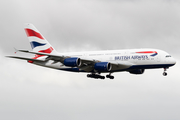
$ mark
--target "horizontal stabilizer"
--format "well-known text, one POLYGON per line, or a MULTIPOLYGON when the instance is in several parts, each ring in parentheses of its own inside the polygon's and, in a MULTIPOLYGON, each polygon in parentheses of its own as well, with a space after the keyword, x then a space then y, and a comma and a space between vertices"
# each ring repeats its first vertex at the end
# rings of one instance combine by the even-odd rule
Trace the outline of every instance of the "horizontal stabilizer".
POLYGON ((24 60, 30 61, 41 62, 46 62, 43 60, 35 59, 22 57, 12 56, 6 56, 6 57, 19 59, 24 60))
POLYGON ((35 52, 26 50, 18 50, 19 52, 32 53, 30 54, 43 55, 53 57, 57 57, 64 58, 64 56, 55 55, 46 53, 39 52, 35 52))

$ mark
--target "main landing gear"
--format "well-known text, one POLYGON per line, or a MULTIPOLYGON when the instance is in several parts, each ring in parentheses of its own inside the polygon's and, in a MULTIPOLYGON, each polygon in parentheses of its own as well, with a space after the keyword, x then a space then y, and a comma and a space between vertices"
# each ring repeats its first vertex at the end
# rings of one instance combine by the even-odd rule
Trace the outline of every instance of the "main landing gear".
POLYGON ((166 73, 167 69, 168 68, 164 68, 163 76, 167 76, 167 71, 166 73))
POLYGON ((100 79, 105 79, 105 77, 98 74, 87 74, 87 77, 91 78, 100 79))
POLYGON ((109 75, 106 75, 106 78, 114 79, 114 76, 111 76, 111 72, 109 75))
MULTIPOLYGON (((105 79, 105 76, 101 76, 100 74, 91 73, 93 74, 87 74, 87 77, 90 78, 101 79, 105 79)), ((106 78, 114 79, 114 76, 111 76, 111 74, 107 75, 106 74, 106 78)))

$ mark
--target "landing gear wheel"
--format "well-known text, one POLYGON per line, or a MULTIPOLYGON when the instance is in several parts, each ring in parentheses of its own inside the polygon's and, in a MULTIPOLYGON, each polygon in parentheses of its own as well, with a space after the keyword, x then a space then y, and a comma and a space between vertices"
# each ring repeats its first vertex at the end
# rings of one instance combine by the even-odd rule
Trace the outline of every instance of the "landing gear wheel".
POLYGON ((101 76, 101 79, 105 79, 105 77, 103 76, 101 76))
POLYGON ((108 75, 106 75, 106 78, 114 79, 114 76, 108 75))
POLYGON ((163 76, 167 76, 167 73, 165 72, 163 72, 163 76))
POLYGON ((102 76, 98 74, 92 74, 94 73, 90 74, 87 74, 88 79, 89 78, 100 79, 105 79, 105 76, 102 76))
POLYGON ((89 73, 88 75, 87 73, 87 77, 90 77, 89 73))
POLYGON ((110 78, 110 75, 106 75, 106 78, 110 78))
POLYGON ((108 78, 113 79, 114 79, 114 76, 111 76, 108 78))
POLYGON ((164 68, 163 76, 167 76, 167 72, 166 72, 168 68, 164 68))

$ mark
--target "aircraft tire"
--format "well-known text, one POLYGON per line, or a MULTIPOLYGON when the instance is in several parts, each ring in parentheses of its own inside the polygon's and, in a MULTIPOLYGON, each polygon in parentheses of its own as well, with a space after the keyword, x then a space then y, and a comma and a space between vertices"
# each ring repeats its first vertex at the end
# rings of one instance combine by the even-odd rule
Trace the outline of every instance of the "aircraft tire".
POLYGON ((106 75, 106 78, 110 78, 110 75, 106 75))
POLYGON ((163 72, 163 76, 167 76, 167 73, 165 72, 163 72))
POLYGON ((101 76, 101 79, 105 79, 105 77, 103 76, 101 76))
POLYGON ((110 79, 114 79, 114 76, 110 76, 110 79))
POLYGON ((87 73, 87 77, 90 77, 89 73, 88 75, 87 73))

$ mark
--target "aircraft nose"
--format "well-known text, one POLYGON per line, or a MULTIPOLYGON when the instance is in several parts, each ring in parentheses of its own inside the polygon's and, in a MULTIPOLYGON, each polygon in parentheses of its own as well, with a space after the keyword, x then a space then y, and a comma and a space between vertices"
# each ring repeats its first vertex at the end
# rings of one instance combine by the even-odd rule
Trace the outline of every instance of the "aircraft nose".
POLYGON ((171 64, 175 65, 176 64, 176 60, 173 58, 170 60, 171 64))

